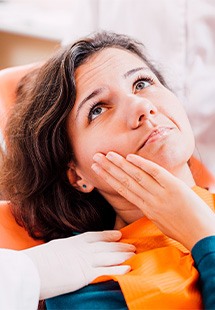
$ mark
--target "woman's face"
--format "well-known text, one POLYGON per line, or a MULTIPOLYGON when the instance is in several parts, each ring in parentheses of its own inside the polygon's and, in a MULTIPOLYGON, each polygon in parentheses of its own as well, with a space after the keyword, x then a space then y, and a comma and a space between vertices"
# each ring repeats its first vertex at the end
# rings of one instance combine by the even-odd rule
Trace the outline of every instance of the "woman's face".
POLYGON ((95 153, 100 152, 106 154, 110 151, 114 151, 124 156, 131 153, 140 155, 159 164, 175 174, 185 165, 193 152, 194 146, 194 140, 191 128, 185 112, 181 104, 174 94, 162 85, 155 75, 141 59, 131 52, 115 48, 107 48, 94 55, 76 70, 75 76, 77 91, 77 95, 74 107, 69 116, 68 123, 68 131, 77 161, 76 167, 79 174, 102 192, 114 191, 92 171, 93 157, 95 153))

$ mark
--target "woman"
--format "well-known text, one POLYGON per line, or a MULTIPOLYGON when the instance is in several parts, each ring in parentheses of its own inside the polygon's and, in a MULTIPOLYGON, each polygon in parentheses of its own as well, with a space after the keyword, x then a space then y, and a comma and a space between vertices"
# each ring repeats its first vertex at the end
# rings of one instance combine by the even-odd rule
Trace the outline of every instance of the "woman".
POLYGON ((194 141, 189 122, 180 103, 167 86, 161 75, 151 64, 143 54, 141 45, 125 36, 105 33, 99 33, 92 37, 75 43, 52 58, 33 76, 32 87, 23 90, 6 130, 7 146, 1 180, 3 195, 12 202, 14 216, 32 237, 48 241, 54 238, 69 236, 75 232, 83 232, 88 230, 121 229, 124 241, 136 244, 137 256, 129 261, 133 270, 126 276, 111 277, 117 282, 110 281, 100 282, 111 278, 99 279, 99 283, 90 286, 76 293, 47 301, 48 308, 68 308, 71 304, 81 308, 89 308, 93 305, 99 308, 141 308, 160 307, 161 301, 164 308, 201 308, 201 300, 197 286, 198 276, 191 257, 187 250, 178 243, 162 234, 149 219, 155 222, 163 232, 181 242, 189 249, 200 239, 214 234, 214 214, 191 188, 212 203, 212 196, 203 190, 196 188, 188 163, 194 149, 194 141), (188 213, 192 214, 194 226, 185 225, 176 229, 188 213), (162 208, 168 212, 162 223, 162 208), (196 224, 201 228, 196 231, 196 224), (201 211, 205 214, 202 220, 201 211), (92 298, 92 290, 96 297, 92 298), (177 202, 176 208, 171 207, 177 202))

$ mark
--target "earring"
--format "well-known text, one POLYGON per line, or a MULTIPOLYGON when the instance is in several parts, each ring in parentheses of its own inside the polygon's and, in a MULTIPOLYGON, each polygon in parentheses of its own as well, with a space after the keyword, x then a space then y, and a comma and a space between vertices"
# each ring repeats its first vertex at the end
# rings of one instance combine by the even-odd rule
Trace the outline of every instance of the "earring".
POLYGON ((88 187, 86 186, 88 185, 84 184, 82 186, 84 189, 88 187))

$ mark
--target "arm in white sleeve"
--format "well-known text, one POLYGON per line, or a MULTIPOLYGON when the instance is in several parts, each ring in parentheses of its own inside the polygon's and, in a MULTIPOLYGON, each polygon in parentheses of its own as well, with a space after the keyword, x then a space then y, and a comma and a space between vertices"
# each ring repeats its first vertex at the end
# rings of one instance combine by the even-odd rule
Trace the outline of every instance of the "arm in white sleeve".
POLYGON ((38 273, 35 266, 31 260, 28 256, 21 252, 10 250, 4 249, 0 249, 0 309, 27 310, 36 310, 38 306, 39 299, 40 285, 40 281, 38 273))

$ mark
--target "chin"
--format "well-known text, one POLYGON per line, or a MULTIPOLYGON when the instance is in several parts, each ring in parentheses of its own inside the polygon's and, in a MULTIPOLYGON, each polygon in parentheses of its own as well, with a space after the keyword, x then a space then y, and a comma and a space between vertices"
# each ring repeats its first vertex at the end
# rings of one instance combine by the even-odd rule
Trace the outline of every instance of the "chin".
POLYGON ((153 158, 149 158, 145 157, 145 158, 150 160, 154 162, 164 168, 171 173, 175 175, 178 171, 186 166, 189 159, 190 159, 191 155, 187 156, 181 156, 181 154, 172 154, 169 152, 168 154, 164 153, 163 154, 159 154, 159 156, 154 156, 153 158))

